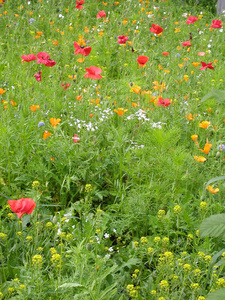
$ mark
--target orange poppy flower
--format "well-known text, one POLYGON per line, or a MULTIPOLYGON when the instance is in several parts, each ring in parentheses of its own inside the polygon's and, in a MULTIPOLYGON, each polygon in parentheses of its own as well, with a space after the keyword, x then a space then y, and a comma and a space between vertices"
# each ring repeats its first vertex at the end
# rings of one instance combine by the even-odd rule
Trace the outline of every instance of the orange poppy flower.
POLYGON ((119 110, 115 109, 114 108, 114 112, 116 112, 119 116, 123 116, 124 113, 128 111, 128 109, 120 108, 117 109, 119 110))
POLYGON ((208 185, 206 189, 210 192, 214 194, 215 194, 219 192, 219 188, 213 189, 211 185, 209 185, 209 187, 208 185))
POLYGON ((0 89, 0 95, 4 94, 4 93, 7 91, 1 88, 0 89))
POLYGON ((76 95, 76 100, 79 101, 83 98, 81 97, 83 96, 79 95, 77 97, 76 95))
POLYGON ((195 141, 198 139, 198 135, 195 134, 191 136, 192 140, 195 141))
POLYGON ((207 143, 205 144, 204 149, 197 149, 205 153, 206 154, 208 154, 210 150, 210 149, 212 146, 212 144, 208 143, 208 139, 207 138, 207 143))
POLYGON ((199 126, 200 127, 206 129, 207 129, 207 127, 212 123, 208 121, 204 121, 200 123, 199 126))
POLYGON ((61 120, 62 119, 56 118, 58 119, 54 118, 50 118, 50 122, 53 127, 56 128, 56 127, 59 123, 61 120))
POLYGON ((38 36, 40 36, 44 33, 42 31, 37 31, 38 36))
POLYGON ((141 87, 136 85, 135 85, 131 88, 131 92, 132 91, 137 94, 141 91, 141 87))
POLYGON ((191 64, 195 67, 196 67, 201 63, 197 62, 194 62, 191 64))
POLYGON ((202 156, 194 156, 194 159, 198 161, 198 162, 202 162, 206 161, 206 158, 202 156))
POLYGON ((51 134, 50 132, 46 131, 45 131, 43 135, 43 138, 44 140, 48 138, 51 134))
POLYGON ((95 104, 96 105, 100 102, 100 98, 95 99, 97 100, 91 99, 91 102, 95 104))
POLYGON ((32 105, 30 108, 30 110, 35 112, 37 109, 40 109, 40 106, 38 105, 32 105))

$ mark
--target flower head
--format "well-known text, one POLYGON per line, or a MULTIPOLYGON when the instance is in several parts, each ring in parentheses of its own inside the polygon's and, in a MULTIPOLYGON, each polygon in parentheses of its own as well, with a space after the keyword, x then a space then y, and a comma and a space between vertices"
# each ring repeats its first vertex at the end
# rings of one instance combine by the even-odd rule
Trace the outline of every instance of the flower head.
POLYGON ((61 120, 62 119, 56 118, 58 119, 54 118, 50 118, 50 122, 53 127, 56 128, 56 127, 59 123, 61 120))
POLYGON ((86 2, 83 0, 79 1, 77 0, 76 3, 76 8, 79 9, 83 9, 82 5, 86 2))
POLYGON ((167 98, 163 100, 162 96, 161 98, 160 96, 159 99, 157 103, 158 106, 162 106, 165 107, 170 105, 171 103, 170 99, 168 98, 167 98))
POLYGON ((198 162, 202 162, 206 161, 206 158, 202 156, 194 156, 194 159, 198 161, 198 162))
POLYGON ((158 25, 154 24, 152 24, 152 27, 150 29, 151 32, 157 34, 159 34, 163 32, 163 28, 158 25))
POLYGON ((147 62, 149 59, 149 57, 145 56, 138 56, 137 61, 139 64, 139 65, 143 67, 147 62))
POLYGON ((98 67, 92 66, 88 68, 86 68, 84 69, 88 72, 83 76, 86 78, 96 79, 100 79, 103 77, 99 74, 102 72, 102 69, 98 67))
POLYGON ((190 16, 189 16, 186 22, 186 24, 194 24, 198 19, 198 17, 190 16))
POLYGON ((123 35, 119 35, 121 36, 118 36, 118 41, 116 41, 120 44, 125 44, 126 42, 129 38, 123 35))
POLYGON ((212 146, 212 144, 208 143, 208 139, 207 138, 207 143, 205 144, 204 149, 198 149, 201 151, 205 153, 206 154, 208 154, 210 150, 210 149, 212 146))
POLYGON ((221 28, 222 27, 221 23, 222 25, 222 21, 218 20, 213 20, 212 23, 213 24, 209 27, 214 28, 221 28))
POLYGON ((29 62, 35 60, 37 60, 37 58, 34 54, 31 54, 27 55, 22 55, 21 58, 23 59, 22 62, 23 64, 24 61, 29 62))
POLYGON ((28 213, 26 214, 31 214, 33 211, 36 205, 36 204, 33 199, 27 198, 22 198, 18 200, 9 200, 8 203, 10 206, 13 212, 17 214, 20 220, 22 218, 23 214, 28 213))
POLYGON ((105 11, 100 11, 96 16, 97 18, 101 18, 106 17, 106 15, 105 11))
POLYGON ((199 126, 200 127, 206 129, 207 129, 207 127, 212 123, 208 121, 204 121, 200 123, 199 126))
POLYGON ((34 77, 35 77, 37 81, 41 81, 41 77, 42 71, 40 71, 36 73, 35 72, 34 77))
POLYGON ((79 53, 84 56, 88 56, 90 53, 92 49, 91 47, 83 47, 83 46, 81 47, 75 42, 74 41, 75 55, 78 55, 79 53))
POLYGON ((181 44, 185 47, 187 46, 191 46, 191 45, 190 41, 186 41, 181 44))
POLYGON ((202 61, 201 60, 202 67, 198 70, 203 70, 209 68, 210 69, 214 69, 214 67, 212 65, 213 61, 212 63, 208 63, 208 64, 202 61))
POLYGON ((210 185, 206 187, 207 190, 212 193, 215 194, 219 192, 219 188, 217 188, 213 189, 211 185, 210 185))

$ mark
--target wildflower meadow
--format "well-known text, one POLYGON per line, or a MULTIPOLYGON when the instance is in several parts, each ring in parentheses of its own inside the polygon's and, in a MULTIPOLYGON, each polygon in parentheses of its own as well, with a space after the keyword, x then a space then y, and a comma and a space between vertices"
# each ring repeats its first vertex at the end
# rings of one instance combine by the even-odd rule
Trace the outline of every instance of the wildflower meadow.
POLYGON ((225 294, 225 89, 224 14, 216 14, 217 1, 173 0, 57 0, 0 0, 0 25, 1 29, 0 48, 0 236, 0 300, 70 300, 129 300, 133 299, 154 300, 225 300, 225 294))

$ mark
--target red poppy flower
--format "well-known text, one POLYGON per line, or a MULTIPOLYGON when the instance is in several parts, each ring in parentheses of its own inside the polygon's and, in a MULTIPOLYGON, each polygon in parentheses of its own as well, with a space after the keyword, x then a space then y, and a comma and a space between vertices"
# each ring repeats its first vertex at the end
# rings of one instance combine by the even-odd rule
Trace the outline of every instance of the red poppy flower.
POLYGON ((194 24, 198 19, 198 17, 190 16, 189 16, 186 22, 186 24, 194 24))
POLYGON ((205 54, 205 52, 199 52, 198 55, 200 56, 204 56, 205 54))
POLYGON ((87 73, 83 76, 86 78, 90 77, 88 78, 95 79, 101 79, 102 77, 103 76, 99 75, 102 71, 102 69, 94 66, 90 66, 92 67, 86 68, 84 69, 89 73, 87 73))
POLYGON ((143 67, 147 62, 149 59, 149 57, 145 56, 140 56, 137 58, 137 63, 138 61, 139 65, 143 67))
POLYGON ((76 7, 78 9, 83 9, 82 5, 86 2, 83 0, 79 1, 77 0, 76 3, 77 4, 76 7))
POLYGON ((35 77, 37 81, 41 81, 41 77, 42 71, 37 72, 39 73, 35 73, 34 77, 35 77))
POLYGON ((222 25, 222 21, 218 20, 213 20, 212 22, 214 23, 209 27, 214 28, 221 28, 222 27, 221 23, 222 25))
POLYGON ((92 49, 91 47, 87 47, 83 48, 79 46, 76 42, 74 42, 75 54, 76 55, 78 55, 80 53, 81 55, 88 56, 90 53, 92 49))
POLYGON ((152 28, 151 26, 150 31, 156 34, 159 34, 163 32, 163 28, 158 25, 154 24, 152 24, 152 28))
POLYGON ((10 206, 13 212, 17 214, 20 220, 22 218, 23 214, 28 213, 26 214, 31 214, 33 211, 36 205, 35 201, 33 199, 27 198, 22 198, 18 200, 9 200, 8 203, 10 206))
POLYGON ((105 11, 101 11, 95 16, 98 18, 106 17, 106 15, 105 11))
POLYGON ((191 45, 190 41, 186 41, 181 44, 185 47, 187 46, 191 46, 191 45))
POLYGON ((67 89, 70 85, 70 83, 66 83, 65 86, 63 82, 61 85, 64 89, 64 90, 68 90, 67 89))
POLYGON ((75 144, 76 143, 80 143, 80 139, 77 134, 74 134, 73 138, 72 138, 75 144))
POLYGON ((37 60, 36 56, 34 54, 30 54, 28 55, 22 55, 21 58, 23 59, 22 64, 24 61, 29 62, 35 60, 37 60))
POLYGON ((163 52, 162 55, 166 55, 165 56, 169 55, 169 52, 163 52))
POLYGON ((210 69, 214 69, 214 67, 212 65, 213 61, 212 63, 205 64, 207 63, 201 61, 202 67, 198 70, 203 70, 209 68, 210 69))
POLYGON ((55 65, 56 63, 55 61, 50 59, 50 55, 48 53, 44 52, 41 52, 37 54, 38 59, 37 62, 38 64, 42 64, 41 63, 48 67, 51 67, 55 65))
POLYGON ((171 99, 167 98, 163 100, 163 99, 164 98, 160 97, 157 103, 158 106, 164 106, 162 107, 169 106, 171 104, 170 100, 171 99))
POLYGON ((123 36, 125 35, 122 35, 118 36, 118 41, 116 41, 120 44, 125 44, 128 39, 128 37, 123 36))

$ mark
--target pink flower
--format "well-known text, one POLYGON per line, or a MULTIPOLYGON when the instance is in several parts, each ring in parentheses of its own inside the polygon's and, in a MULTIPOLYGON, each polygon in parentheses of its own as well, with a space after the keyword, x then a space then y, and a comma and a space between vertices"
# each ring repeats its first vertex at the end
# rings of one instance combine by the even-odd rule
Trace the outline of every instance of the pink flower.
POLYGON ((221 28, 222 27, 221 23, 222 25, 222 21, 218 20, 213 20, 212 22, 214 23, 209 27, 214 28, 221 28))
POLYGON ((22 198, 18 200, 9 200, 8 203, 10 206, 13 212, 17 214, 20 220, 22 218, 23 214, 28 213, 26 214, 31 214, 33 211, 36 205, 36 204, 33 199, 27 198, 22 198))
POLYGON ((34 77, 35 77, 37 81, 41 81, 41 77, 42 71, 37 72, 39 73, 35 73, 34 77))
POLYGON ((101 18, 106 17, 106 15, 105 11, 100 11, 96 16, 97 18, 101 18))
POLYGON ((186 41, 181 44, 185 47, 187 46, 191 46, 191 45, 190 41, 186 41))
POLYGON ((125 44, 126 42, 129 38, 124 36, 125 35, 122 35, 118 36, 118 41, 116 41, 120 44, 125 44))
POLYGON ((75 144, 76 143, 80 143, 80 139, 77 134, 74 134, 73 138, 72 138, 75 144))
POLYGON ((209 68, 210 69, 214 69, 214 67, 212 67, 212 63, 214 62, 210 63, 206 64, 206 63, 201 61, 202 67, 198 70, 203 70, 209 68))
POLYGON ((163 28, 158 25, 154 24, 152 24, 152 27, 150 29, 151 32, 157 34, 159 34, 163 32, 163 28))
POLYGON ((28 55, 22 55, 21 58, 23 59, 22 64, 24 61, 29 62, 35 60, 37 60, 36 56, 34 54, 30 54, 28 55))
POLYGON ((170 105, 171 103, 169 98, 167 98, 163 100, 163 99, 164 98, 160 97, 157 103, 158 106, 162 106, 165 107, 170 105))
POLYGON ((190 16, 189 16, 186 22, 186 24, 194 24, 198 19, 198 17, 190 16))
POLYGON ((86 2, 83 0, 79 1, 77 0, 76 3, 77 4, 76 7, 78 9, 83 9, 82 5, 86 2))
POLYGON ((76 42, 74 42, 75 54, 76 55, 78 55, 80 53, 81 55, 88 56, 90 53, 92 49, 91 47, 85 47, 83 48, 79 46, 76 42))
POLYGON ((205 54, 205 52, 199 52, 198 55, 200 56, 204 56, 205 54))
POLYGON ((101 79, 102 77, 103 76, 99 75, 102 71, 102 69, 94 66, 90 66, 92 67, 86 68, 84 69, 88 72, 84 75, 85 78, 96 79, 101 79))

